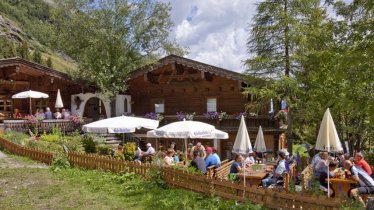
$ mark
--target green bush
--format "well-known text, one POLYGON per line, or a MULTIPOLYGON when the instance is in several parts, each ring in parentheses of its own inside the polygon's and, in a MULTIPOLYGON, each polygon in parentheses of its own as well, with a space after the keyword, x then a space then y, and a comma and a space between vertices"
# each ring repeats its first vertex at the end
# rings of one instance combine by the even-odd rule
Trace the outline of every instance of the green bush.
POLYGON ((99 144, 97 148, 98 152, 99 155, 103 155, 105 156, 110 155, 111 149, 108 145, 103 144, 99 144))
POLYGON ((61 153, 56 153, 53 159, 51 170, 56 171, 60 171, 58 170, 69 168, 70 166, 70 164, 66 155, 67 154, 61 153))
POLYGON ((41 135, 40 138, 41 141, 44 141, 58 143, 60 140, 61 142, 61 139, 62 137, 58 135, 54 134, 44 134, 46 135, 41 135))
POLYGON ((14 143, 21 145, 26 145, 30 138, 30 136, 26 134, 20 132, 12 131, 8 131, 0 136, 3 138, 12 141, 14 143))
POLYGON ((97 149, 98 143, 94 141, 94 136, 92 135, 84 135, 82 142, 83 144, 84 149, 86 153, 96 153, 97 151, 97 149))
POLYGON ((63 139, 63 140, 62 144, 66 146, 70 151, 77 152, 84 152, 85 150, 83 146, 82 137, 78 135, 73 135, 71 136, 65 136, 63 139))
POLYGON ((374 153, 373 152, 369 152, 369 154, 368 152, 365 158, 370 165, 374 166, 374 153))
POLYGON ((56 143, 45 141, 35 140, 32 140, 28 141, 28 142, 26 146, 28 146, 27 147, 36 149, 46 151, 57 153, 63 153, 63 149, 62 145, 56 143))

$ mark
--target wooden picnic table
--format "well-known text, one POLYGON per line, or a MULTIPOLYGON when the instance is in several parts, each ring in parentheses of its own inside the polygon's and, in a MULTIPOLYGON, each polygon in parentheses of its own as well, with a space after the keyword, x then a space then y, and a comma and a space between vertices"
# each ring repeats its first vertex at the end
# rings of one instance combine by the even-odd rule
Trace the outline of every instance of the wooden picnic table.
POLYGON ((354 186, 357 182, 355 180, 344 178, 330 178, 331 186, 334 190, 335 192, 335 196, 338 197, 342 196, 343 197, 348 197, 348 193, 350 189, 354 188, 354 186))
MULTIPOLYGON (((245 176, 246 185, 251 186, 257 186, 261 184, 262 183, 262 179, 266 178, 268 176, 269 172, 265 170, 272 170, 274 166, 270 165, 261 165, 260 163, 261 168, 255 169, 251 168, 253 167, 251 166, 245 169, 245 176)), ((240 180, 240 182, 244 182, 244 173, 242 172, 241 172, 237 174, 237 176, 240 180)))

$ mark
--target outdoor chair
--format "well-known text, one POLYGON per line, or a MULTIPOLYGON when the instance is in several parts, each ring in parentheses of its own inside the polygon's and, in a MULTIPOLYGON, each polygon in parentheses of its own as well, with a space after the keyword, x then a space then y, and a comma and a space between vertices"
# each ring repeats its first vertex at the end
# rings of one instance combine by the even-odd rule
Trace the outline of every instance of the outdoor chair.
MULTIPOLYGON (((211 166, 207 168, 207 176, 210 178, 216 177, 216 169, 220 168, 215 166, 211 166)), ((227 159, 223 160, 225 161, 221 161, 221 166, 226 164, 229 160, 227 159)))
POLYGON ((282 190, 284 190, 289 191, 290 177, 290 173, 286 172, 285 172, 282 174, 283 180, 277 180, 277 183, 273 184, 269 186, 269 189, 282 190))
POLYGON ((221 166, 217 168, 214 170, 215 174, 215 178, 223 179, 227 180, 228 178, 228 177, 230 170, 231 165, 234 161, 235 160, 230 160, 232 161, 226 162, 223 164, 221 162, 221 166))

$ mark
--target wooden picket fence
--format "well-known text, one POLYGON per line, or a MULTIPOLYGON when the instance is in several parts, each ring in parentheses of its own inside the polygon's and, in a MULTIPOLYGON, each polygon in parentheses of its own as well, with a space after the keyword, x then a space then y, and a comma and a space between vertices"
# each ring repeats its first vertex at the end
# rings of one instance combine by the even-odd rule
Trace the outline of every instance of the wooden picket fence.
POLYGON ((70 152, 68 154, 68 159, 71 165, 77 167, 88 169, 100 169, 106 171, 110 171, 115 173, 124 172, 132 172, 143 176, 147 175, 149 169, 155 166, 148 163, 146 164, 141 164, 134 162, 124 161, 107 157, 90 154, 86 154, 70 152))
MULTIPOLYGON (((268 208, 281 209, 326 210, 332 210, 339 209, 341 200, 338 198, 328 198, 325 196, 311 196, 307 194, 287 192, 283 190, 268 189, 255 186, 244 186, 243 183, 232 182, 227 180, 211 178, 207 176, 194 173, 190 173, 183 169, 165 168, 159 167, 153 164, 140 164, 135 162, 131 162, 118 160, 112 158, 95 155, 68 152, 68 160, 72 166, 88 169, 99 169, 116 173, 123 172, 132 172, 144 176, 146 176, 151 169, 160 171, 165 182, 173 187, 181 188, 213 196, 219 196, 227 199, 231 199, 241 201, 249 201, 263 205, 268 208)), ((15 154, 29 157, 33 159, 44 163, 51 164, 53 159, 53 153, 23 147, 7 140, 0 138, 0 146, 5 149, 15 154)))
POLYGON ((242 201, 250 201, 254 203, 261 204, 268 208, 281 209, 303 209, 318 210, 339 209, 340 205, 340 200, 336 198, 328 198, 325 196, 311 196, 306 194, 286 192, 283 190, 268 189, 255 186, 244 186, 243 183, 239 183, 221 179, 211 179, 207 176, 195 174, 191 174, 185 171, 179 169, 163 168, 163 179, 170 185, 174 187, 182 188, 205 194, 223 197, 224 198, 242 201))
POLYGON ((39 161, 46 164, 51 164, 53 160, 53 153, 39 150, 34 149, 21 146, 10 141, 0 138, 0 147, 1 147, 12 153, 17 155, 29 157, 29 158, 34 160, 39 161))

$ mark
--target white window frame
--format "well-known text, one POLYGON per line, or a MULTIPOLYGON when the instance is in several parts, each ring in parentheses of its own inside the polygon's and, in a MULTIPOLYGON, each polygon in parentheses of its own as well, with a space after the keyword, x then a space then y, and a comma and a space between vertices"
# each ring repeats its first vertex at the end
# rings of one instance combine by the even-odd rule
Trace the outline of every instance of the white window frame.
POLYGON ((207 112, 216 112, 217 110, 217 98, 213 97, 209 97, 211 98, 207 98, 207 112))
POLYGON ((155 108, 155 113, 165 113, 165 101, 164 99, 160 99, 154 104, 155 108))

